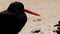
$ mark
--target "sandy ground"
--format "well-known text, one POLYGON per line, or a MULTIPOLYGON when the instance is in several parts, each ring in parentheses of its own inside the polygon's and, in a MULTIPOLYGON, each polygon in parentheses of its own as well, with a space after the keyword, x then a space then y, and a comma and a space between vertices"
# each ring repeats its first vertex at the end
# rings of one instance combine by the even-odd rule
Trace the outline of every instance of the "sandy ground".
POLYGON ((26 13, 27 17, 28 17, 28 21, 27 22, 21 31, 21 32, 18 33, 21 34, 58 34, 52 31, 57 29, 58 28, 53 26, 56 25, 60 19, 59 16, 60 18, 60 0, 0 0, 0 11, 2 11, 6 9, 7 9, 7 8, 11 2, 17 1, 21 2, 25 5, 25 9, 26 8, 33 11, 34 12, 41 14, 41 16, 37 17, 39 16, 36 16, 29 14, 26 13), (40 29, 42 30, 38 33, 33 33, 31 32, 37 30, 35 29, 40 29))

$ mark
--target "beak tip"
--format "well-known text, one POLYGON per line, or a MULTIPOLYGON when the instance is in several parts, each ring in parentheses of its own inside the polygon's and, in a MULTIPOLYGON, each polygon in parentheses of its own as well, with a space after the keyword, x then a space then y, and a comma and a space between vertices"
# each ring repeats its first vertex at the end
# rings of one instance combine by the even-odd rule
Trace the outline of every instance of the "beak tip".
POLYGON ((41 15, 36 15, 39 16, 41 15))

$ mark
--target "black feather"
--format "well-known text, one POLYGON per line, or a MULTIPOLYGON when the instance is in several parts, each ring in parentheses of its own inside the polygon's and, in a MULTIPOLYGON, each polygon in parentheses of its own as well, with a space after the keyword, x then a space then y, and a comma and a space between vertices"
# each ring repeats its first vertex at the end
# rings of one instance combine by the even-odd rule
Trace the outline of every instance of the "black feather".
POLYGON ((18 34, 19 30, 20 32, 21 30, 25 24, 27 20, 27 18, 26 13, 25 15, 23 8, 24 10, 24 5, 20 2, 13 2, 9 5, 8 9, 2 12, 0 12, 0 33, 4 34, 2 33, 7 34, 18 34))

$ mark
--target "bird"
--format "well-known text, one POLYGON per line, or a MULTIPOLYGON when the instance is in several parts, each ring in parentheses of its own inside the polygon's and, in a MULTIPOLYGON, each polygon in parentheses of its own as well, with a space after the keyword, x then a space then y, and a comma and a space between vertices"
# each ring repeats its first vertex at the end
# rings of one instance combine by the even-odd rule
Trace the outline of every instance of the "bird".
MULTIPOLYGON (((11 3, 10 4, 7 9, 1 12, 0 13, 0 33, 5 34, 18 34, 24 26, 26 24, 27 20, 27 16, 24 11, 25 11, 29 13, 30 12, 25 9, 24 10, 24 6, 22 2, 18 2, 16 1, 11 3)), ((32 13, 31 11, 30 13, 32 13)), ((36 15, 36 14, 35 13, 35 15, 36 15)))
POLYGON ((59 23, 53 26, 60 26, 60 21, 57 22, 59 23))
POLYGON ((57 32, 55 33, 60 34, 60 21, 58 21, 58 24, 54 25, 54 27, 59 26, 56 28, 58 29, 52 32, 57 32))
POLYGON ((27 20, 27 18, 26 13, 25 15, 23 8, 24 10, 24 5, 20 2, 12 2, 7 9, 1 12, 0 13, 0 30, 2 34, 3 34, 4 31, 5 34, 9 34, 7 33, 12 34, 16 34, 22 29, 25 24, 27 20))

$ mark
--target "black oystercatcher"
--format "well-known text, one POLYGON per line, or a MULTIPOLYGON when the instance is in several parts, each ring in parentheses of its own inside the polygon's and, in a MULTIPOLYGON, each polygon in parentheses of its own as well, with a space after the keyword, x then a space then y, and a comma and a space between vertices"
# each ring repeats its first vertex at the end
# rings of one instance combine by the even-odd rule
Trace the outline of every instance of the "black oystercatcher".
POLYGON ((12 2, 7 9, 8 10, 6 10, 2 12, 0 12, 0 33, 3 34, 18 34, 18 32, 22 29, 25 24, 27 20, 26 14, 23 12, 25 11, 29 13, 34 14, 38 16, 40 15, 34 13, 30 11, 30 13, 28 10, 24 9, 24 5, 20 2, 12 2))

